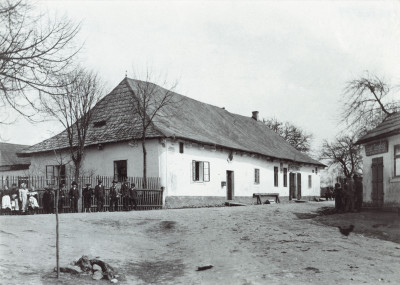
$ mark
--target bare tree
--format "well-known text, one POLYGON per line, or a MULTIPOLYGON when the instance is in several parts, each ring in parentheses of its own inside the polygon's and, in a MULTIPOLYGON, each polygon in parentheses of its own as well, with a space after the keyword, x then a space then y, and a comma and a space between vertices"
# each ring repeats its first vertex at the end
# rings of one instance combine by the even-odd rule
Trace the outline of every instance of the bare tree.
POLYGON ((65 129, 68 142, 68 150, 71 159, 74 165, 74 176, 76 181, 79 181, 80 171, 85 152, 85 144, 92 114, 91 110, 103 94, 103 86, 97 74, 85 70, 80 68, 75 70, 69 74, 59 79, 59 85, 63 87, 58 88, 53 96, 46 96, 42 97, 42 102, 43 110, 61 123, 65 129))
POLYGON ((310 147, 313 136, 312 134, 306 132, 300 128, 288 122, 282 122, 275 118, 268 119, 264 119, 263 121, 267 126, 269 128, 278 134, 286 140, 290 144, 299 151, 304 153, 308 153, 310 151, 310 147))
POLYGON ((339 166, 343 173, 345 177, 350 178, 351 176, 362 169, 361 145, 355 145, 355 136, 344 135, 336 139, 334 142, 330 143, 325 140, 323 143, 320 159, 326 160, 329 166, 334 165, 339 166))
MULTIPOLYGON (((143 154, 143 187, 147 189, 147 158, 146 139, 150 128, 156 120, 159 120, 166 115, 161 113, 166 106, 172 105, 176 108, 179 103, 173 91, 177 87, 177 82, 175 82, 168 87, 170 88, 165 89, 149 81, 154 80, 152 75, 147 69, 144 81, 138 80, 133 80, 134 86, 134 92, 131 97, 133 110, 140 120, 141 126, 141 142, 143 154)), ((166 80, 163 80, 161 86, 167 86, 168 84, 166 80)))
POLYGON ((27 118, 31 120, 38 110, 37 91, 49 93, 49 88, 58 87, 60 82, 54 79, 65 73, 79 49, 74 45, 73 40, 79 31, 80 25, 73 24, 70 20, 64 17, 56 20, 52 20, 42 14, 37 14, 32 7, 24 0, 6 0, 0 2, 0 107, 9 106, 27 118), (28 111, 27 106, 32 107, 28 111))
MULTIPOLYGON (((59 219, 58 206, 60 193, 60 188, 63 183, 63 179, 64 178, 59 175, 58 176, 58 185, 59 186, 54 189, 55 193, 55 206, 56 226, 56 261, 57 277, 58 279, 60 274, 59 257, 59 219)), ((54 150, 54 152, 55 158, 60 169, 63 165, 67 164, 66 163, 66 159, 60 151, 58 154, 57 150, 54 150)))
POLYGON ((364 77, 349 81, 345 87, 344 108, 342 115, 343 117, 342 122, 346 123, 347 126, 355 131, 360 135, 362 135, 367 131, 380 123, 389 115, 400 110, 400 99, 395 97, 393 88, 376 76, 372 76, 368 74, 364 77))

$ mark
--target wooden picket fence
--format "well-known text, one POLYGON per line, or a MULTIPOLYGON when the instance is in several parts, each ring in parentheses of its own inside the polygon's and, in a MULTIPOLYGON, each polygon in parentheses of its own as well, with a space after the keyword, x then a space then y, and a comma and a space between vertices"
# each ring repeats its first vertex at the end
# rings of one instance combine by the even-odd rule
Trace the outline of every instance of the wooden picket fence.
MULTIPOLYGON (((36 190, 43 190, 46 188, 51 187, 55 189, 59 188, 59 184, 64 183, 68 190, 75 179, 72 177, 54 177, 50 179, 46 179, 46 177, 42 176, 0 176, 0 190, 5 189, 6 185, 10 189, 14 182, 19 188, 21 185, 21 183, 26 183, 28 188, 33 188, 36 190)), ((102 180, 104 186, 107 188, 111 187, 114 177, 110 176, 82 176, 76 182, 78 183, 78 187, 84 188, 88 184, 92 185, 93 188, 97 184, 98 180, 102 180)), ((134 183, 137 189, 161 189, 160 182, 160 177, 147 177, 147 188, 144 187, 144 177, 127 177, 127 180, 130 184, 134 183)))
MULTIPOLYGON (((143 183, 144 179, 140 177, 128 177, 127 180, 130 185, 135 184, 137 196, 137 210, 147 210, 162 209, 163 203, 163 191, 160 186, 160 179, 157 177, 153 177, 147 178, 147 188, 143 189, 143 183)), ((38 194, 37 198, 39 206, 38 213, 43 213, 43 195, 47 187, 55 190, 59 188, 59 182, 53 184, 54 181, 60 181, 66 185, 66 189, 69 190, 74 179, 67 177, 60 179, 56 179, 50 184, 47 180, 42 177, 16 177, 12 176, 4 177, 4 176, 0 178, 0 189, 5 189, 6 185, 9 190, 14 182, 18 188, 23 182, 27 184, 29 189, 33 188, 38 194)), ((105 188, 105 201, 103 207, 103 211, 110 211, 110 198, 109 189, 114 179, 113 177, 99 176, 94 177, 81 177, 78 182, 78 187, 82 188, 86 187, 86 183, 91 185, 88 187, 94 188, 98 180, 101 180, 105 188)), ((64 202, 62 213, 71 213, 71 201, 67 197, 64 202)), ((97 201, 93 195, 90 208, 93 213, 97 210, 97 201)), ((123 204, 122 197, 119 197, 118 202, 118 211, 123 211, 123 204)), ((0 214, 12 214, 7 211, 0 209, 0 214)), ((130 205, 128 210, 133 210, 130 205)), ((117 184, 117 188, 121 187, 117 184)), ((56 206, 54 201, 54 208, 56 206)))

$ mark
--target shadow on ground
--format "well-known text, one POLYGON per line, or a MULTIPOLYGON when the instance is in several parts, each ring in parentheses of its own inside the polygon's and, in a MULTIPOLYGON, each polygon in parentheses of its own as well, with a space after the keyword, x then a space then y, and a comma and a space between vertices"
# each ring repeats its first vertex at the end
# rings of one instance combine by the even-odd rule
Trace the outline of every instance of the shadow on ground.
POLYGON ((299 219, 311 219, 316 222, 329 226, 335 227, 339 226, 346 227, 351 224, 355 226, 354 231, 355 234, 359 234, 367 237, 390 241, 400 244, 400 216, 394 212, 387 212, 375 210, 362 210, 361 212, 353 213, 345 213, 337 211, 334 207, 322 207, 311 213, 292 213, 299 219))

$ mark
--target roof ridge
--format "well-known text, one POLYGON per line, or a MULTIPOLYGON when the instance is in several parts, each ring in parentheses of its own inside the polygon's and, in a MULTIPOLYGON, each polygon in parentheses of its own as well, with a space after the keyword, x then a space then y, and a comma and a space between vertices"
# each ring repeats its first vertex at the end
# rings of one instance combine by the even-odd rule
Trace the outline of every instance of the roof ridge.
POLYGON ((31 145, 20 144, 10 143, 4 142, 0 142, 0 145, 8 145, 12 146, 10 145, 15 146, 29 146, 31 145))

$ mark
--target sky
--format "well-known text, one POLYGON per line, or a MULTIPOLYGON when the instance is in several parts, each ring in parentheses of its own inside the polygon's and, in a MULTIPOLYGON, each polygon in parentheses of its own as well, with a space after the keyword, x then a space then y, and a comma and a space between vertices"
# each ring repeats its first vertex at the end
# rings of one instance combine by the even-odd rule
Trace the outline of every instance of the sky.
MULTIPOLYGON (((76 42, 85 42, 79 56, 81 64, 98 72, 105 82, 109 93, 126 76, 133 78, 148 68, 155 74, 172 82, 178 81, 176 92, 200 101, 224 108, 231 112, 251 117, 252 111, 258 111, 261 118, 275 117, 279 120, 291 122, 314 135, 313 148, 317 150, 323 140, 333 140, 342 130, 343 126, 338 125, 343 102, 343 92, 346 82, 364 75, 366 71, 376 75, 393 85, 400 84, 400 1, 239 1, 42 1, 34 2, 39 9, 59 17, 65 15, 77 22, 81 22, 81 30, 76 42)), ((32 124, 19 117, 13 125, 0 126, 2 139, 10 143, 35 144, 56 134, 62 130, 61 125, 54 121, 32 124)))

